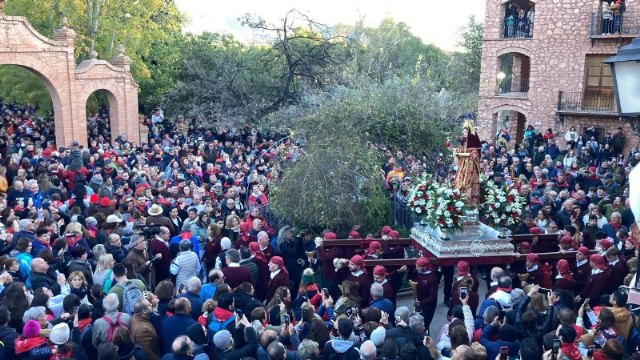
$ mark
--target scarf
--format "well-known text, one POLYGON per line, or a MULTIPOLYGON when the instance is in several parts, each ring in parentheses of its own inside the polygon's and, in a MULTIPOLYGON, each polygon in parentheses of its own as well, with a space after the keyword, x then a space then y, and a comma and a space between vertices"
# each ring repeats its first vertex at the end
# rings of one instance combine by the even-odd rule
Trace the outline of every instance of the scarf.
POLYGON ((578 348, 572 343, 564 343, 564 341, 561 345, 561 352, 567 357, 571 360, 578 360, 582 359, 581 353, 580 352, 578 348))
POLYGON ((71 293, 72 294, 77 295, 81 300, 85 298, 87 295, 87 289, 84 287, 82 287, 78 289, 71 287, 70 291, 71 293))

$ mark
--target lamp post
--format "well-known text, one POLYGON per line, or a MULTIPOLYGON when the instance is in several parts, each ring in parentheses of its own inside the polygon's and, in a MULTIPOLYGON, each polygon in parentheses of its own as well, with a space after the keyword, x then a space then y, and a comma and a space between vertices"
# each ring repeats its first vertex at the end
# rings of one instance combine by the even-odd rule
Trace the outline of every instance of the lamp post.
POLYGON ((634 126, 634 132, 639 135, 640 131, 638 118, 640 115, 640 37, 633 39, 631 44, 621 47, 618 51, 616 55, 602 62, 611 66, 616 102, 618 106, 618 112, 621 117, 629 117, 636 118, 636 122, 634 126))

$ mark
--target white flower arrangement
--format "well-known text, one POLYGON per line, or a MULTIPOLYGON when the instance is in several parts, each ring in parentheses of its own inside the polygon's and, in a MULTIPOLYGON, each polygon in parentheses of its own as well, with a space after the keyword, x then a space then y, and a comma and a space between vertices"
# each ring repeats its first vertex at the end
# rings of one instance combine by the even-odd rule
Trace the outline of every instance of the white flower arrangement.
POLYGON ((480 208, 481 210, 480 215, 490 225, 512 229, 520 223, 522 214, 525 204, 525 200, 523 196, 519 194, 518 190, 512 187, 502 186, 497 185, 490 179, 483 175, 480 178, 482 200, 480 208))
POLYGON ((439 184, 432 180, 431 176, 425 175, 409 190, 408 201, 408 205, 409 209, 418 215, 424 222, 432 227, 439 227, 443 229, 457 230, 462 228, 462 210, 464 205, 460 191, 452 188, 450 184, 439 184))

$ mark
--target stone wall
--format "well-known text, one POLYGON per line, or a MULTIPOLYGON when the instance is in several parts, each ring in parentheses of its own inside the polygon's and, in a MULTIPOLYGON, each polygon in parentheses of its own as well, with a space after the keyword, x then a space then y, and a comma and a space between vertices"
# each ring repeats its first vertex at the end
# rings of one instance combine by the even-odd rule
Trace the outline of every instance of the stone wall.
MULTIPOLYGON (((519 111, 526 116, 527 121, 525 126, 530 124, 540 130, 550 128, 563 133, 569 121, 574 121, 575 117, 567 117, 563 125, 557 113, 558 97, 559 91, 574 92, 582 92, 585 84, 585 63, 587 54, 615 54, 620 39, 616 37, 597 39, 592 43, 589 33, 592 13, 599 10, 601 0, 575 0, 535 1, 535 14, 533 38, 509 39, 502 39, 504 14, 506 0, 486 0, 485 28, 483 46, 478 112, 478 126, 481 137, 488 140, 493 138, 500 126, 500 122, 496 115, 501 110, 519 111), (497 76, 500 70, 498 57, 509 52, 521 54, 530 57, 529 91, 524 97, 496 96, 497 76)), ((595 122, 610 124, 616 129, 620 123, 617 117, 592 117, 575 119, 580 126, 595 122)), ((627 0, 627 11, 640 11, 639 0, 627 0)), ((638 141, 631 130, 630 126, 624 125, 628 143, 638 141)), ((509 129, 516 129, 516 124, 509 124, 509 129)), ((631 39, 622 39, 624 44, 631 39)))

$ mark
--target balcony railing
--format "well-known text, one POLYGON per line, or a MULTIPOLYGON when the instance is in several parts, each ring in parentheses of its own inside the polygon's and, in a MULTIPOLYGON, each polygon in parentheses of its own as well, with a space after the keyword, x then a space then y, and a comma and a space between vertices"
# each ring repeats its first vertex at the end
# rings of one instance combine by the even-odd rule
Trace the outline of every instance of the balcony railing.
POLYGON ((608 16, 603 16, 602 12, 594 13, 591 14, 590 33, 590 37, 596 37, 614 35, 619 35, 636 36, 640 35, 640 11, 636 10, 631 11, 627 10, 619 15, 610 17, 608 16))
POLYGON ((498 80, 498 85, 496 91, 496 95, 501 96, 522 97, 526 97, 528 93, 529 89, 529 79, 510 76, 506 76, 502 81, 498 80))
POLYGON ((580 92, 570 92, 560 91, 558 97, 558 111, 563 112, 568 112, 583 113, 587 114, 592 113, 599 113, 603 114, 608 113, 616 113, 617 109, 613 93, 611 92, 590 92, 586 93, 580 92))
POLYGON ((528 17, 516 17, 512 15, 509 16, 504 19, 503 38, 533 38, 533 30, 534 24, 533 17, 533 13, 528 17))

